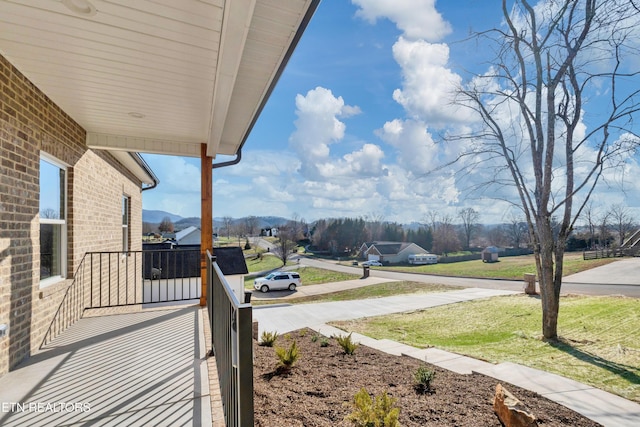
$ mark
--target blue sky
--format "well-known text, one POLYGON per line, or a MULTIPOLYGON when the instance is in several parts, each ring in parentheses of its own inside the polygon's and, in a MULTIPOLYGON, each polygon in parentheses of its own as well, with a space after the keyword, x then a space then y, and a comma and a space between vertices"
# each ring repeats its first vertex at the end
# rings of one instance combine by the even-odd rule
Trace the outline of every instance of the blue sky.
MULTIPOLYGON (((466 71, 481 73, 489 67, 492 54, 473 42, 461 42, 469 33, 499 26, 501 21, 500 3, 477 0, 324 0, 319 7, 244 147, 242 161, 236 166, 213 170, 214 216, 239 218, 247 215, 297 217, 312 221, 320 218, 368 216, 404 223, 424 221, 429 211, 452 214, 462 208, 471 207, 482 213, 481 222, 498 222, 510 216, 511 207, 488 194, 470 193, 446 171, 437 175, 424 175, 458 154, 438 141, 438 134, 453 123, 463 127, 469 118, 449 105, 451 87, 467 78, 466 71)), ((200 216, 199 159, 143 155, 161 181, 159 188, 143 193, 143 208, 162 210, 183 216, 200 216)), ((603 188, 594 199, 594 205, 603 209, 613 203, 624 203, 636 209, 637 184, 626 182, 626 193, 603 188)), ((626 171, 632 175, 639 172, 635 160, 626 171)))

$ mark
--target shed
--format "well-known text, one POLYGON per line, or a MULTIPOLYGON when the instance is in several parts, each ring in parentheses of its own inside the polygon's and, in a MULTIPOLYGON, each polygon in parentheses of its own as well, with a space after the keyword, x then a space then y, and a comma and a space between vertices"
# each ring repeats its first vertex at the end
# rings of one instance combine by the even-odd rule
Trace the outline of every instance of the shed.
POLYGON ((233 290, 240 304, 244 302, 244 278, 247 273, 248 275, 248 270, 242 249, 239 247, 218 247, 213 249, 213 254, 216 258, 216 262, 220 268, 227 282, 233 290))
POLYGON ((499 249, 494 246, 490 246, 485 248, 482 252, 482 261, 485 262, 497 262, 499 258, 499 249))

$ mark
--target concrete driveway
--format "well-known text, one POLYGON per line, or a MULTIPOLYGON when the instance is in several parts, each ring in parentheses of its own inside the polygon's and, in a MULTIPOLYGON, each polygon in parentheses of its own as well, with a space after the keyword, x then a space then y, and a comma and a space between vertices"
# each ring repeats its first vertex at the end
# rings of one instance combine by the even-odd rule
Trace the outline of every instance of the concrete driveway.
POLYGON ((563 281, 565 283, 579 284, 624 285, 640 286, 640 258, 623 258, 612 263, 565 277, 563 281))

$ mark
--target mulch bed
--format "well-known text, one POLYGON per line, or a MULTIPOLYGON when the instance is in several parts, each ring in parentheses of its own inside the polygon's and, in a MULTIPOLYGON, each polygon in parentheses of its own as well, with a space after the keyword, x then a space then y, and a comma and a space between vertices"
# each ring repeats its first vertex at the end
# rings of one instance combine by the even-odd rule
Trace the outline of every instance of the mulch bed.
MULTIPOLYGON (((254 345, 254 395, 255 425, 263 427, 296 426, 351 426, 344 418, 353 411, 352 398, 363 386, 372 395, 378 395, 385 392, 397 399, 397 405, 400 409, 400 422, 402 426, 502 426, 493 410, 492 401, 498 380, 478 374, 462 375, 407 357, 394 356, 360 345, 353 355, 345 355, 335 339, 330 339, 327 348, 320 345, 322 339, 313 331, 305 329, 280 336, 274 345, 287 348, 294 339, 300 350, 300 358, 289 372, 280 372, 274 348, 254 345), (421 365, 435 370, 432 393, 419 393, 414 386, 414 374, 421 365)), ((522 401, 537 418, 540 426, 598 426, 600 425, 562 406, 531 392, 509 384, 502 384, 513 394, 522 401)))

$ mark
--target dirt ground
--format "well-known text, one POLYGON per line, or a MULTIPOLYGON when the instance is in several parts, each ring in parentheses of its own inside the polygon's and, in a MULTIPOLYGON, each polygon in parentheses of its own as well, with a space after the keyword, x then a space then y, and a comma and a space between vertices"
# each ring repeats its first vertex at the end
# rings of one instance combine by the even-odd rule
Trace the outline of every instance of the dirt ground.
MULTIPOLYGON (((305 329, 278 337, 275 346, 286 348, 295 340, 300 350, 300 357, 289 373, 283 373, 278 370, 278 360, 273 347, 255 345, 254 362, 255 425, 260 427, 317 426, 351 426, 344 418, 353 411, 352 401, 355 394, 364 386, 371 396, 387 393, 397 400, 396 404, 400 409, 400 422, 402 426, 502 426, 492 407, 492 401, 498 380, 481 375, 463 375, 448 371, 412 358, 394 356, 363 346, 357 348, 354 355, 345 355, 335 339, 329 338, 326 348, 321 345, 323 338, 313 331, 305 329), (435 371, 432 393, 419 393, 414 386, 414 375, 420 365, 435 371)), ((527 390, 503 383, 504 387, 522 401, 537 416, 539 426, 598 426, 600 425, 564 407, 527 390)))

